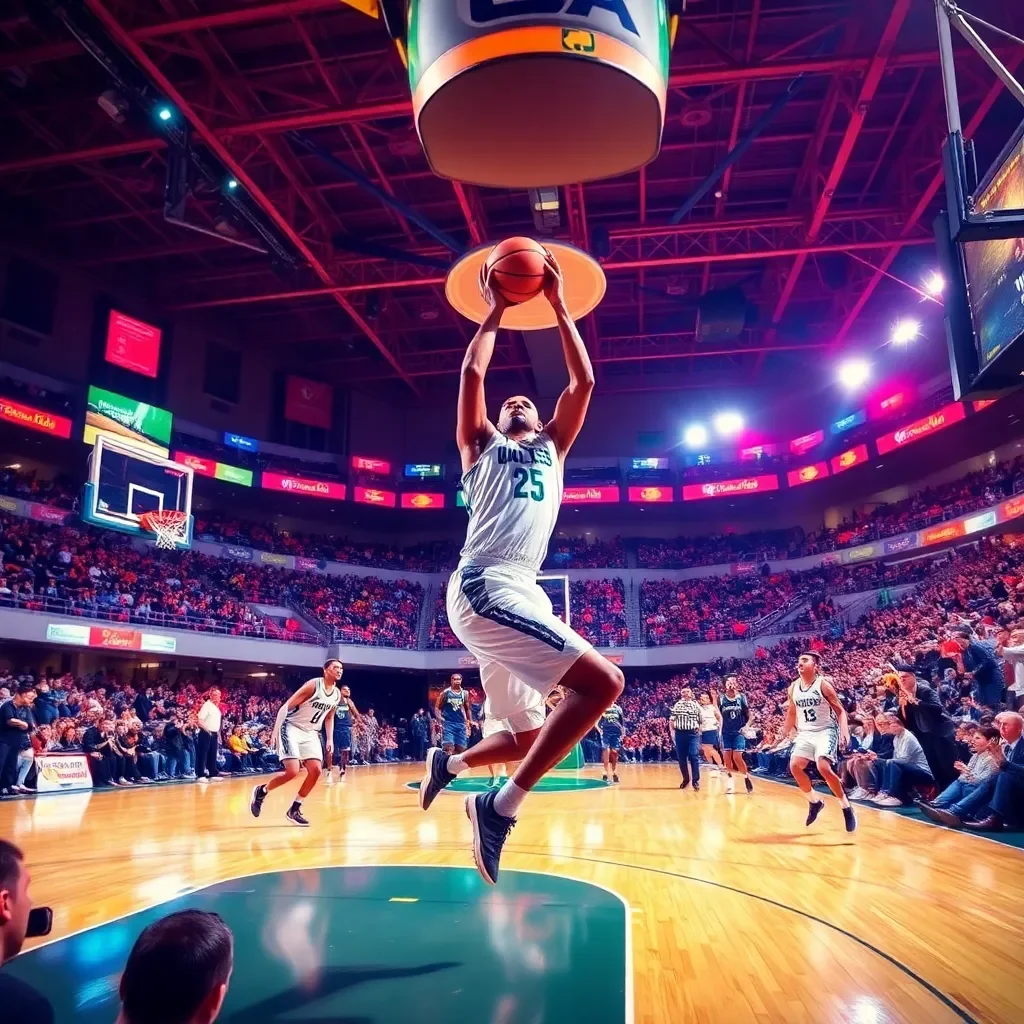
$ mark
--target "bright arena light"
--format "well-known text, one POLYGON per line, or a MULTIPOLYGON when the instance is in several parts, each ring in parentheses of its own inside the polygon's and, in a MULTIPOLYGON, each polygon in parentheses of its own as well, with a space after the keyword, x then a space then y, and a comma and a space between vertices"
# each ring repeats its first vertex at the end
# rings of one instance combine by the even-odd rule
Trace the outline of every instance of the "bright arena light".
POLYGON ((718 413, 714 418, 713 422, 715 430, 721 437, 731 437, 737 435, 743 428, 744 422, 741 415, 733 411, 718 413))
POLYGON ((864 358, 849 358, 838 366, 837 377, 841 385, 849 390, 855 390, 863 386, 869 380, 871 373, 871 366, 864 358))
POLYGON ((912 319, 901 319, 893 325, 891 336, 891 343, 899 345, 905 345, 916 339, 919 335, 921 330, 921 325, 919 321, 912 319))
POLYGON ((923 287, 926 293, 932 297, 936 297, 944 291, 945 285, 945 281, 941 273, 937 271, 931 271, 925 278, 923 282, 923 287))
POLYGON ((692 424, 685 429, 683 436, 684 442, 688 447, 695 448, 702 447, 708 441, 708 433, 706 428, 700 424, 692 424))
POLYGON ((165 122, 170 121, 173 115, 171 108, 166 106, 158 108, 157 115, 160 121, 165 122))

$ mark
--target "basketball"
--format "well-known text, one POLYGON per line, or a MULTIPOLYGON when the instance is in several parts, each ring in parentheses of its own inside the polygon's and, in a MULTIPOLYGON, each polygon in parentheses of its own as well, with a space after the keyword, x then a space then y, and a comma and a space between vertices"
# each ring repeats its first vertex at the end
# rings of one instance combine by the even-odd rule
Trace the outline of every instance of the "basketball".
POLYGON ((543 290, 546 252, 539 243, 529 237, 515 236, 500 242, 492 249, 485 262, 485 273, 489 273, 492 285, 508 303, 517 304, 531 300, 543 290))

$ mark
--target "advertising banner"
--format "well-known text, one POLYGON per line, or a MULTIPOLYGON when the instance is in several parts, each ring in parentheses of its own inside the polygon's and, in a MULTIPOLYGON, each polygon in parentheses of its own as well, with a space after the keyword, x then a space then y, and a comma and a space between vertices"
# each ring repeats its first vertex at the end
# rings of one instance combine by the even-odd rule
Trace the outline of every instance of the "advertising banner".
POLYGON ((277 472, 267 470, 262 473, 261 480, 261 488, 285 492, 298 495, 329 499, 344 500, 346 493, 346 485, 337 482, 285 475, 277 472))
POLYGON ((867 462, 869 459, 868 446, 861 444, 834 457, 830 460, 831 472, 835 475, 867 462))
POLYGON ((157 377, 162 333, 159 328, 112 309, 109 316, 105 352, 105 361, 135 373, 152 378, 157 377))
POLYGON ((286 378, 285 419, 320 429, 329 430, 332 424, 333 402, 333 387, 329 384, 290 375, 286 378))
POLYGON ((882 418, 898 414, 909 404, 912 396, 909 391, 901 390, 876 399, 869 403, 868 411, 871 419, 882 418))
POLYGON ((247 547, 232 545, 223 545, 222 552, 224 557, 251 562, 254 556, 254 550, 247 547))
POLYGON ((644 471, 667 470, 669 467, 669 462, 667 458, 663 457, 633 457, 631 461, 633 471, 644 471))
POLYGON ((890 433, 881 436, 876 439, 876 444, 879 454, 883 455, 929 436, 964 419, 966 414, 962 403, 956 401, 931 414, 890 433))
POLYGON ((227 446, 232 447, 249 452, 255 452, 259 451, 259 442, 255 439, 241 435, 228 432, 225 432, 223 436, 223 443, 227 446))
POLYGON ((41 793, 91 789, 93 785, 86 754, 53 754, 38 754, 35 760, 37 772, 36 790, 41 793))
POLYGON ((417 478, 421 479, 432 478, 440 478, 443 474, 441 464, 405 464, 404 469, 404 476, 407 478, 417 478))
POLYGON ((920 532, 920 543, 922 547, 957 539, 966 535, 964 523, 957 521, 925 529, 920 532))
POLYGON ((633 503, 670 503, 674 501, 674 494, 671 485, 647 485, 643 486, 628 486, 628 502, 633 503))
POLYGON ((294 569, 301 571, 316 571, 321 568, 317 560, 302 556, 295 556, 294 561, 294 569))
POLYGON ((887 555, 901 553, 912 549, 918 546, 917 543, 918 538, 916 533, 910 533, 900 537, 888 539, 883 542, 883 553, 887 555))
POLYGON ((866 410, 859 410, 836 421, 830 426, 830 430, 833 435, 839 435, 857 426, 864 424, 867 420, 866 410))
POLYGON ((385 476, 390 474, 391 469, 391 465, 389 461, 381 459, 357 456, 351 457, 351 465, 354 470, 364 472, 385 476))
POLYGON ((19 502, 15 499, 9 498, 5 496, 0 496, 0 510, 1 510, 13 513, 19 513, 21 506, 19 502))
POLYGON ((998 508, 999 521, 1004 522, 1018 517, 1024 514, 1024 494, 1010 499, 1000 504, 998 508))
POLYGON ((288 567, 291 563, 291 556, 278 553, 268 552, 260 552, 259 558, 260 564, 282 567, 288 567))
POLYGON ((108 649, 135 650, 156 653, 174 653, 176 649, 176 638, 168 635, 148 633, 132 629, 103 626, 90 626, 75 624, 51 623, 47 625, 47 641, 57 643, 108 649))
POLYGON ((215 460, 182 452, 174 452, 172 457, 175 462, 192 468, 195 474, 212 478, 216 476, 216 468, 217 464, 215 460))
POLYGON ((355 502, 394 508, 398 497, 394 491, 355 486, 353 497, 355 502))
POLYGON ((787 472, 787 482, 791 488, 829 477, 828 465, 823 461, 787 472))
POLYGON ((862 561, 876 557, 879 553, 879 547, 875 544, 867 544, 850 549, 843 553, 847 562, 855 562, 862 561))
POLYGON ((564 486, 561 505, 598 503, 618 503, 620 499, 620 488, 616 485, 599 485, 595 486, 564 486))
POLYGON ((29 517, 38 521, 58 524, 62 524, 66 522, 69 515, 67 511, 55 507, 37 503, 33 503, 28 506, 29 517))
POLYGON ((739 496, 779 490, 779 476, 771 474, 698 484, 684 485, 682 489, 683 501, 739 496))
POLYGON ((994 508, 979 514, 969 517, 963 521, 964 528, 966 534, 972 534, 996 525, 997 519, 994 508))
POLYGON ((757 572, 759 563, 755 562, 738 562, 730 565, 730 573, 734 575, 747 575, 757 572))
POLYGON ((403 492, 401 496, 401 507, 411 509, 443 509, 445 504, 444 494, 432 492, 403 492))
POLYGON ((750 461, 757 460, 764 457, 774 457, 778 452, 778 446, 773 444, 759 445, 744 448, 739 450, 739 457, 741 461, 750 461))
POLYGON ((979 412, 995 403, 999 399, 989 399, 985 400, 976 400, 972 402, 972 408, 975 413, 979 412))
POLYGON ((250 470, 225 464, 216 462, 215 478, 223 481, 241 486, 252 487, 253 483, 253 472, 250 470))
POLYGON ((28 429, 67 439, 71 438, 72 423, 70 419, 20 403, 5 397, 0 397, 0 420, 28 429))
POLYGON ((825 436, 823 430, 818 430, 813 432, 791 440, 789 444, 790 451, 795 454, 801 455, 824 442, 825 436))

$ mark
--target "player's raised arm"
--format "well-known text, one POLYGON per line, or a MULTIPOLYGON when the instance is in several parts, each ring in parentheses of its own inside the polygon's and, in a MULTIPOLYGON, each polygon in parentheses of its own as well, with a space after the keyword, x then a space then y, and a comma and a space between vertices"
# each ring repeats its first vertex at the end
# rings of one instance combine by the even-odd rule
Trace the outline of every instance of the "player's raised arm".
POLYGON ((362 716, 351 697, 347 697, 347 702, 354 721, 361 720, 362 716))
POLYGON ((460 451, 463 472, 467 472, 479 457, 480 453, 495 432, 495 428, 487 417, 484 386, 484 379, 492 357, 500 321, 507 304, 496 289, 491 288, 482 271, 481 290, 490 305, 490 311, 468 346, 461 369, 457 417, 456 441, 460 451))
POLYGON ((554 258, 548 253, 544 292, 555 313, 570 382, 558 399, 552 421, 546 427, 560 455, 565 456, 582 428, 595 383, 593 367, 585 345, 565 305, 561 272, 554 258))

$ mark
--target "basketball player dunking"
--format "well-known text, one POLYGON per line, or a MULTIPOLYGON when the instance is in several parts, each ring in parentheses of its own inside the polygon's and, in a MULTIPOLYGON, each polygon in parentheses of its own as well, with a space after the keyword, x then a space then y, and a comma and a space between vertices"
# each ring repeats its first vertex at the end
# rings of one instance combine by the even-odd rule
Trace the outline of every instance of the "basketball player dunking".
POLYGON ((789 765, 793 776, 809 803, 806 825, 810 826, 824 807, 824 801, 816 797, 805 769, 812 760, 822 777, 842 806, 847 832, 856 830, 856 818, 835 769, 840 749, 849 744, 847 714, 833 687, 820 673, 820 656, 812 651, 799 655, 797 666, 798 677, 789 687, 789 698, 783 729, 784 735, 796 734, 789 765))
POLYGON ((258 784, 253 791, 250 804, 251 815, 258 818, 268 793, 294 779, 302 766, 306 771, 306 777, 286 814, 287 819, 297 825, 310 825, 301 810, 302 803, 315 786, 321 772, 323 754, 319 732, 325 726, 328 754, 333 753, 333 729, 335 713, 340 699, 339 681, 344 670, 339 659, 330 659, 324 664, 322 677, 310 679, 279 709, 272 736, 285 771, 264 784, 258 784))
POLYGON ((465 768, 520 761, 511 778, 499 788, 465 799, 472 827, 474 860, 485 881, 496 882, 502 848, 526 794, 584 737, 623 690, 623 674, 557 616, 536 579, 558 516, 562 494, 564 458, 582 427, 594 384, 593 370, 583 342, 565 306, 560 269, 549 254, 543 290, 555 313, 569 378, 550 422, 543 424, 532 401, 519 395, 505 400, 496 426, 487 417, 483 384, 506 303, 487 277, 480 282, 491 309, 466 352, 461 373, 457 427, 469 524, 459 564, 448 586, 447 609, 451 629, 478 661, 482 684, 493 718, 506 721, 509 728, 483 739, 464 753, 448 756, 437 747, 428 751, 426 772, 419 790, 423 809, 465 768), (545 697, 560 683, 567 696, 545 719, 545 697))

